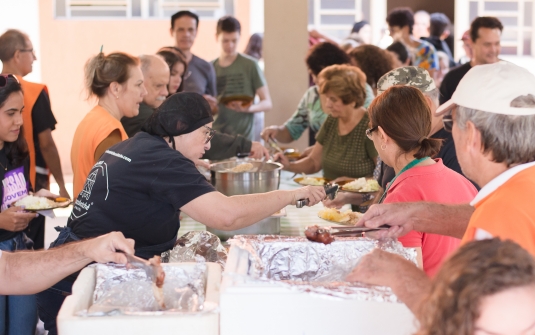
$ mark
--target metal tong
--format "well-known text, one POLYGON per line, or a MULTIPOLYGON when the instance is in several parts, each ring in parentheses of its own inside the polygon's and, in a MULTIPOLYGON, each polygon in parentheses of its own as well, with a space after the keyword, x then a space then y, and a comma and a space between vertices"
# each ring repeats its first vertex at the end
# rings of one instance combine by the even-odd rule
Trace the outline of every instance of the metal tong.
MULTIPOLYGON (((339 189, 339 185, 337 184, 332 184, 328 183, 323 186, 326 194, 326 199, 334 200, 336 196, 339 189)), ((301 208, 305 206, 308 206, 309 202, 309 199, 300 199, 296 201, 296 206, 297 208, 301 208)))
POLYGON ((331 235, 334 236, 346 237, 351 236, 355 236, 355 235, 359 236, 364 232, 369 232, 383 230, 388 229, 391 227, 388 225, 383 225, 376 228, 362 227, 349 226, 339 227, 325 227, 323 228, 328 228, 331 235))
POLYGON ((137 268, 141 269, 145 271, 148 278, 150 278, 152 282, 156 283, 157 278, 157 274, 155 273, 154 268, 150 263, 149 261, 130 254, 124 253, 127 259, 128 263, 129 264, 134 267, 137 268))

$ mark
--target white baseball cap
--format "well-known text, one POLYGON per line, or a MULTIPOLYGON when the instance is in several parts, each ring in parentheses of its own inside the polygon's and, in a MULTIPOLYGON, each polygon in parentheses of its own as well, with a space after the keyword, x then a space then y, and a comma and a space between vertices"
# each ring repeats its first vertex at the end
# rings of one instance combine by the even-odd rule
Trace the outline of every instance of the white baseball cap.
POLYGON ((436 115, 441 115, 451 110, 456 106, 460 106, 486 112, 508 115, 535 115, 535 76, 525 69, 506 61, 500 61, 496 63, 475 66, 469 70, 459 83, 451 99, 440 106, 436 111, 436 115))

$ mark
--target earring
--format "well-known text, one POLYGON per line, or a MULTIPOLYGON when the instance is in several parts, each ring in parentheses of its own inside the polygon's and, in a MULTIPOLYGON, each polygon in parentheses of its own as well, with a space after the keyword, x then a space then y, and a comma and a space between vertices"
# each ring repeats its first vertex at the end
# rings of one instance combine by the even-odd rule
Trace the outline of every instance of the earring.
POLYGON ((386 145, 384 142, 381 146, 382 151, 383 150, 386 150, 386 145))

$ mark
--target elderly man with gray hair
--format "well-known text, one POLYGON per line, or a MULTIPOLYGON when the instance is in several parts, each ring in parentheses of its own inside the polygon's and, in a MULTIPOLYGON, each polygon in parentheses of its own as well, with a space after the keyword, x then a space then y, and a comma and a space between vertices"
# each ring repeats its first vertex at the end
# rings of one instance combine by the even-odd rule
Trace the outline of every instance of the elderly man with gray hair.
MULTIPOLYGON (((445 205, 425 202, 373 205, 358 224, 368 227, 377 227, 386 223, 392 228, 374 236, 380 238, 401 236, 413 230, 462 238, 462 243, 494 237, 511 240, 519 244, 533 255, 535 254, 535 147, 535 77, 525 69, 506 62, 476 66, 465 75, 451 99, 437 110, 436 115, 443 115, 444 127, 452 132, 458 159, 464 173, 482 188, 470 205, 445 205)), ((364 257, 347 279, 372 284, 390 286, 398 297, 417 315, 420 303, 430 288, 430 279, 413 264, 389 253, 377 250, 364 257)))
POLYGON ((147 95, 145 95, 142 102, 139 107, 139 114, 133 118, 122 117, 121 122, 128 136, 132 137, 141 130, 141 128, 145 122, 152 114, 154 109, 160 106, 166 98, 168 94, 167 85, 169 83, 170 73, 169 67, 163 58, 158 55, 141 55, 139 57, 144 78, 144 84, 147 91, 147 95))

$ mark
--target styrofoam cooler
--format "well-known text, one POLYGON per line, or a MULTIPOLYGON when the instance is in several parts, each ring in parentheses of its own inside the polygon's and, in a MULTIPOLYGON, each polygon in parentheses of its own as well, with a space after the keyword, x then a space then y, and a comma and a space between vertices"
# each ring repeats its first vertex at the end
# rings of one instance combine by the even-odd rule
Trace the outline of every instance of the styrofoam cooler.
MULTIPOLYGON (((123 315, 92 317, 76 316, 77 312, 87 309, 91 306, 95 287, 96 273, 95 268, 85 268, 80 274, 73 286, 72 295, 66 298, 59 312, 57 319, 58 331, 60 335, 113 335, 122 334, 137 335, 156 334, 160 335, 167 334, 186 334, 215 335, 219 334, 219 312, 173 314, 135 316, 123 315)), ((206 263, 207 267, 206 275, 206 282, 205 303, 213 305, 219 305, 219 294, 221 279, 221 265, 213 263, 206 263)), ((193 268, 197 263, 169 263, 161 265, 165 267, 171 267, 193 268)))
POLYGON ((344 335, 408 335, 413 334, 416 329, 415 317, 407 307, 401 303, 362 301, 333 297, 321 294, 313 294, 278 285, 268 282, 249 281, 237 279, 242 277, 248 273, 249 261, 249 253, 242 249, 232 247, 229 256, 223 277, 220 302, 221 311, 220 326, 221 335, 270 335, 274 334, 281 335, 325 335, 329 334, 344 335))

